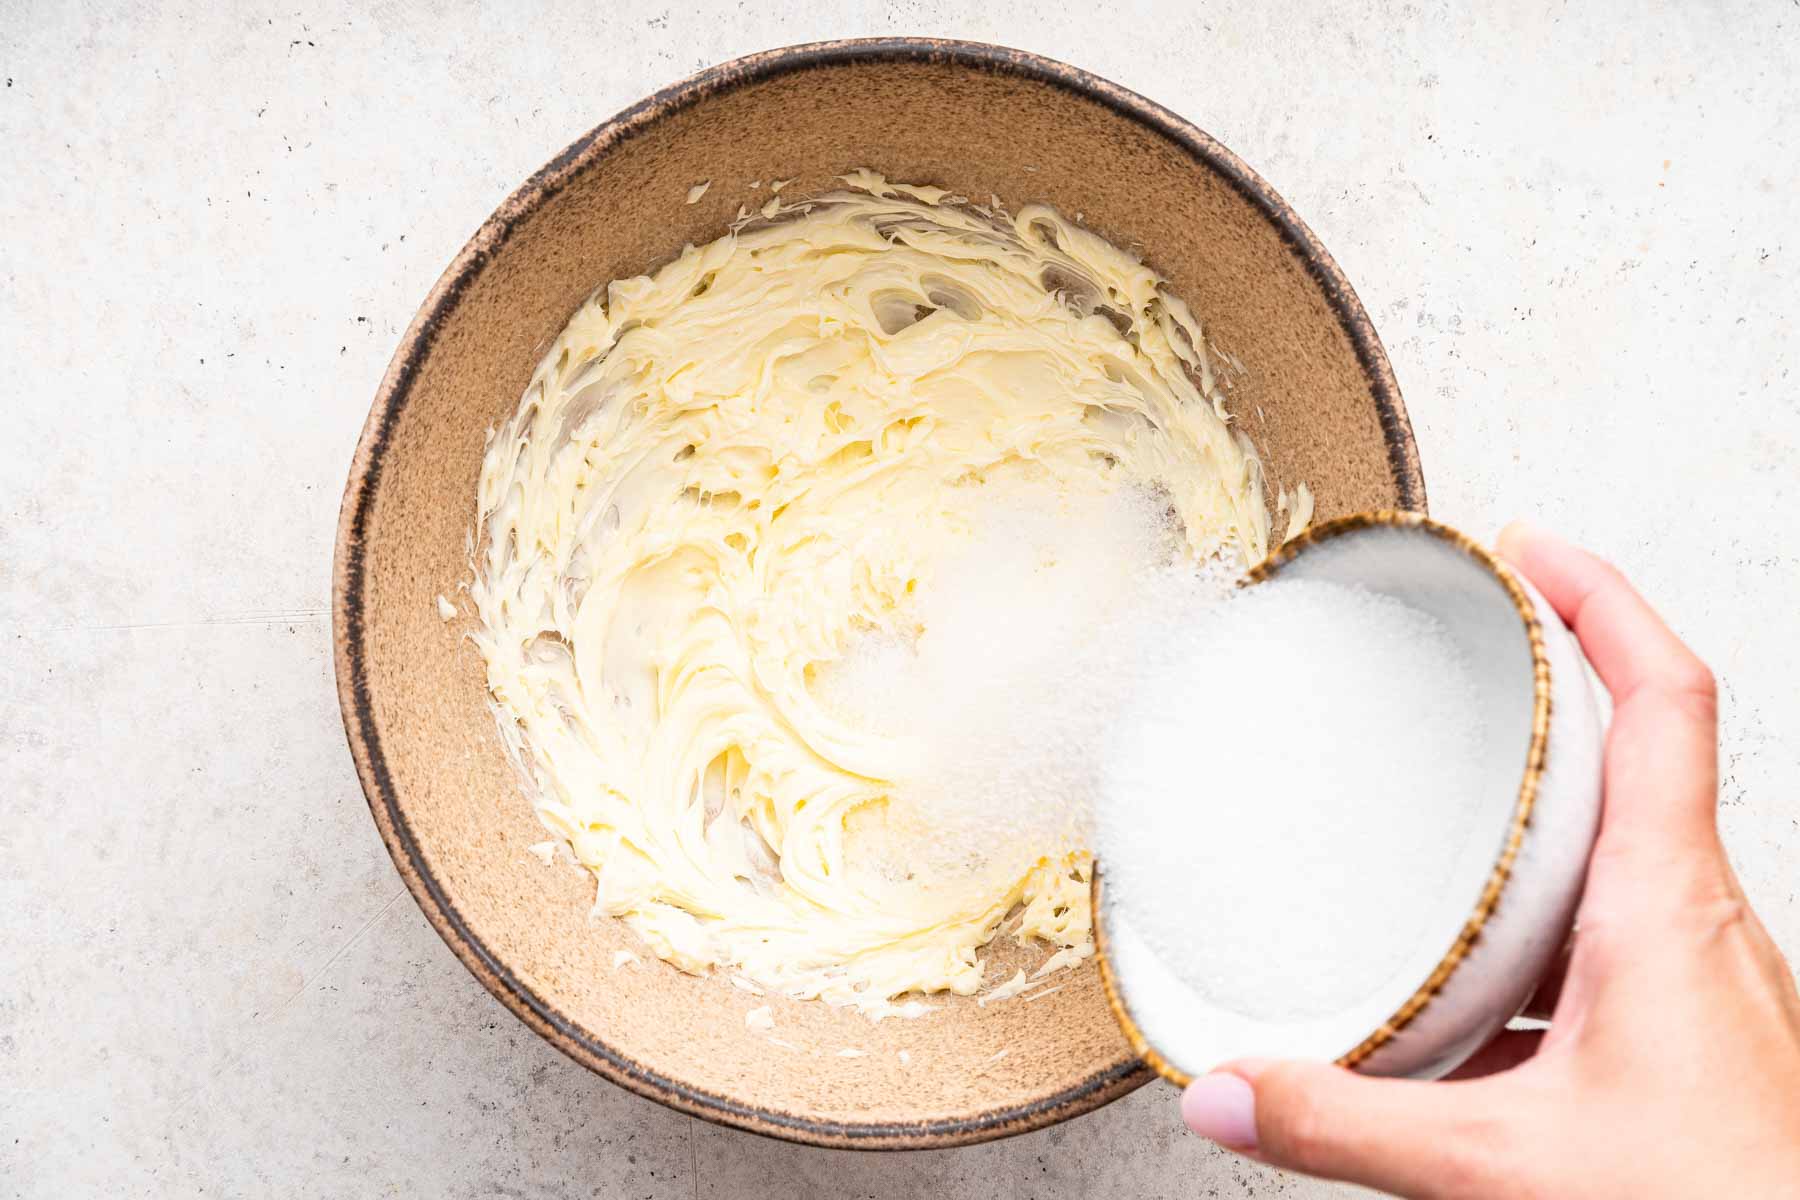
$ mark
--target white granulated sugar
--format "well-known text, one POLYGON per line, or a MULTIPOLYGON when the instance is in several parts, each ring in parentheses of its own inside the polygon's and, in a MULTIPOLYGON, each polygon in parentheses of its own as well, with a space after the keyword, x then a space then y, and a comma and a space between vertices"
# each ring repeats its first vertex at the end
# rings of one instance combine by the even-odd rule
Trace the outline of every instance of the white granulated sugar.
MULTIPOLYGON (((1346 1009, 1390 980, 1424 936, 1422 926, 1470 833, 1484 730, 1469 669, 1447 630, 1419 610, 1372 592, 1284 575, 1242 591, 1230 586, 1242 566, 1236 547, 1204 548, 1197 564, 1156 491, 1131 487, 1075 496, 1037 479, 969 489, 966 538, 922 572, 917 593, 886 626, 861 633, 813 681, 813 695, 827 711, 891 748, 891 800, 872 816, 882 836, 845 839, 849 868, 925 890, 977 877, 1016 878, 1041 856, 1096 850, 1112 906, 1179 978, 1186 1000, 1271 1021, 1300 1021, 1346 1009)), ((1085 942, 984 992, 980 1004, 1015 997, 1050 970, 1092 954, 1085 942)))
MULTIPOLYGON (((1270 1020, 1299 1020, 1341 1011, 1380 988, 1419 944, 1430 898, 1444 894, 1457 852, 1469 835, 1484 734, 1471 670, 1446 628, 1418 609, 1369 591, 1323 582, 1280 578, 1246 589, 1187 623, 1154 623, 1161 651, 1146 661, 1110 735, 1096 832, 1109 905, 1207 1005, 1270 1020)), ((1180 997, 1142 998, 1169 1012, 1180 997)))
POLYGON ((864 841, 885 862, 856 864, 926 882, 989 873, 1014 877, 1037 856, 1087 849, 1091 844, 1091 814, 1105 732, 1124 693, 1120 671, 1147 596, 1170 588, 1220 595, 1230 586, 1224 566, 1193 567, 1161 497, 1145 488, 1072 496, 1040 481, 971 489, 967 539, 922 578, 917 601, 900 613, 893 629, 874 630, 855 638, 842 659, 820 672, 813 689, 822 704, 852 725, 896 739, 895 804, 887 807, 882 836, 864 841))

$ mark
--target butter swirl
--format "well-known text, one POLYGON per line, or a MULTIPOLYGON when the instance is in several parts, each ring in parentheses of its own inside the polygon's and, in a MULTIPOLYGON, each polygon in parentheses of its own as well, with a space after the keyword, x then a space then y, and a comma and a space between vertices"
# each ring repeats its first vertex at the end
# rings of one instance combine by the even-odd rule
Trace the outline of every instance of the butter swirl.
POLYGON ((1043 205, 1007 212, 859 171, 839 191, 808 200, 774 200, 715 242, 687 250, 651 275, 612 282, 583 304, 547 352, 512 418, 491 435, 480 478, 475 633, 501 735, 545 823, 598 879, 597 911, 623 918, 656 954, 688 972, 727 969, 765 987, 887 1015, 907 992, 974 994, 984 981, 980 949, 1016 910, 1020 937, 1045 941, 1057 966, 1079 961, 1091 947, 1084 844, 1020 845, 962 876, 911 878, 874 844, 903 826, 907 738, 861 724, 821 697, 818 680, 861 634, 905 627, 943 559, 964 544, 987 489, 1037 485, 1075 496, 1151 488, 1173 513, 1183 552, 1255 562, 1270 537, 1256 456, 1225 418, 1198 322, 1151 269, 1043 205))

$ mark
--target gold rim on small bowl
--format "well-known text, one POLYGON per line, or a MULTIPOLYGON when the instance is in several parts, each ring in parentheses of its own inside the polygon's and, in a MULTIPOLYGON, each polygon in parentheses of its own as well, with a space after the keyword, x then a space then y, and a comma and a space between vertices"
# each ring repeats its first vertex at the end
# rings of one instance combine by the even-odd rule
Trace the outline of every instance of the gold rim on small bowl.
MULTIPOLYGON (((1417 513, 1383 510, 1332 518, 1296 535, 1248 572, 1240 586, 1266 581, 1308 547, 1372 527, 1413 528, 1447 542, 1486 569, 1504 588, 1524 626, 1532 657, 1534 700, 1529 744, 1523 774, 1504 842, 1473 909, 1453 943, 1416 990, 1379 1026, 1334 1062, 1353 1069, 1394 1038, 1433 1001, 1471 951, 1497 907, 1508 882, 1528 828, 1543 772, 1550 719, 1551 690, 1550 667, 1536 606, 1510 567, 1484 546, 1455 529, 1417 513)), ((1103 914, 1103 862, 1096 861, 1090 886, 1097 962, 1107 1003, 1134 1052, 1161 1077, 1183 1088, 1195 1078, 1165 1058, 1143 1035, 1123 999, 1107 953, 1103 914)))

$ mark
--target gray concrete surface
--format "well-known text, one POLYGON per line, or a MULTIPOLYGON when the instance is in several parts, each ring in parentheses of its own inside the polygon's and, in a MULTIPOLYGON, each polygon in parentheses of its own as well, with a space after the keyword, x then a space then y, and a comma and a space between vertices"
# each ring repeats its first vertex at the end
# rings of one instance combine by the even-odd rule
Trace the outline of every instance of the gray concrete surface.
POLYGON ((1090 67, 1183 111, 1243 155, 1299 207, 1355 282, 1389 347, 1414 417, 1436 514, 1478 532, 1527 513, 1617 556, 1723 675, 1723 828, 1749 892, 1789 954, 1800 951, 1800 770, 1795 765, 1800 407, 1793 309, 1800 294, 1800 9, 1789 3, 1666 4, 1624 19, 1597 6, 1493 5, 1478 23, 1457 5, 1194 3, 1130 9, 957 2, 437 8, 423 3, 148 6, 0 2, 0 362, 0 1170, 0 1194, 535 1197, 1328 1196, 1345 1190, 1244 1166, 1184 1133, 1161 1086, 1058 1129, 975 1149, 887 1157, 800 1149, 704 1125, 614 1089, 546 1048, 474 984, 405 896, 369 821, 339 730, 328 652, 328 565, 341 484, 369 400, 401 329, 454 251, 509 189, 579 133, 637 97, 700 66, 757 48, 849 33, 924 32, 1014 43, 1090 67))

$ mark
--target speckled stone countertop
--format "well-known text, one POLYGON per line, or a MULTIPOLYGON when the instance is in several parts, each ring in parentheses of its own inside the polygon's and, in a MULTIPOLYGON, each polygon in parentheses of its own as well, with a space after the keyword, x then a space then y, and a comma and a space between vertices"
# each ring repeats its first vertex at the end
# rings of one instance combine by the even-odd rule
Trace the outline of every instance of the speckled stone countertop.
POLYGON ((339 727, 328 649, 329 560, 340 489, 367 405, 401 331, 444 264, 503 196, 579 133, 659 85, 736 53, 829 36, 913 32, 1011 43, 1088 67, 1175 108, 1241 154, 1297 206, 1352 279, 1388 346, 1418 434, 1434 515, 1483 535, 1518 513, 1563 530, 1619 560, 1720 672, 1724 695, 1722 826, 1749 893, 1788 954, 1800 953, 1800 774, 1790 740, 1800 724, 1800 558, 1789 519, 1800 499, 1800 234, 1800 10, 1788 4, 1662 5, 1633 17, 1488 5, 1479 25, 1457 5, 1174 4, 1046 19, 1043 6, 995 3, 575 5, 532 16, 521 6, 222 4, 175 11, 0 0, 0 264, 5 425, 0 451, 0 1195, 272 1195, 514 1197, 1332 1196, 1349 1190, 1246 1166, 1187 1134, 1160 1084, 1060 1128, 973 1149, 888 1156, 802 1149, 717 1128, 628 1095, 561 1058, 477 987, 406 897, 368 818, 339 727))

